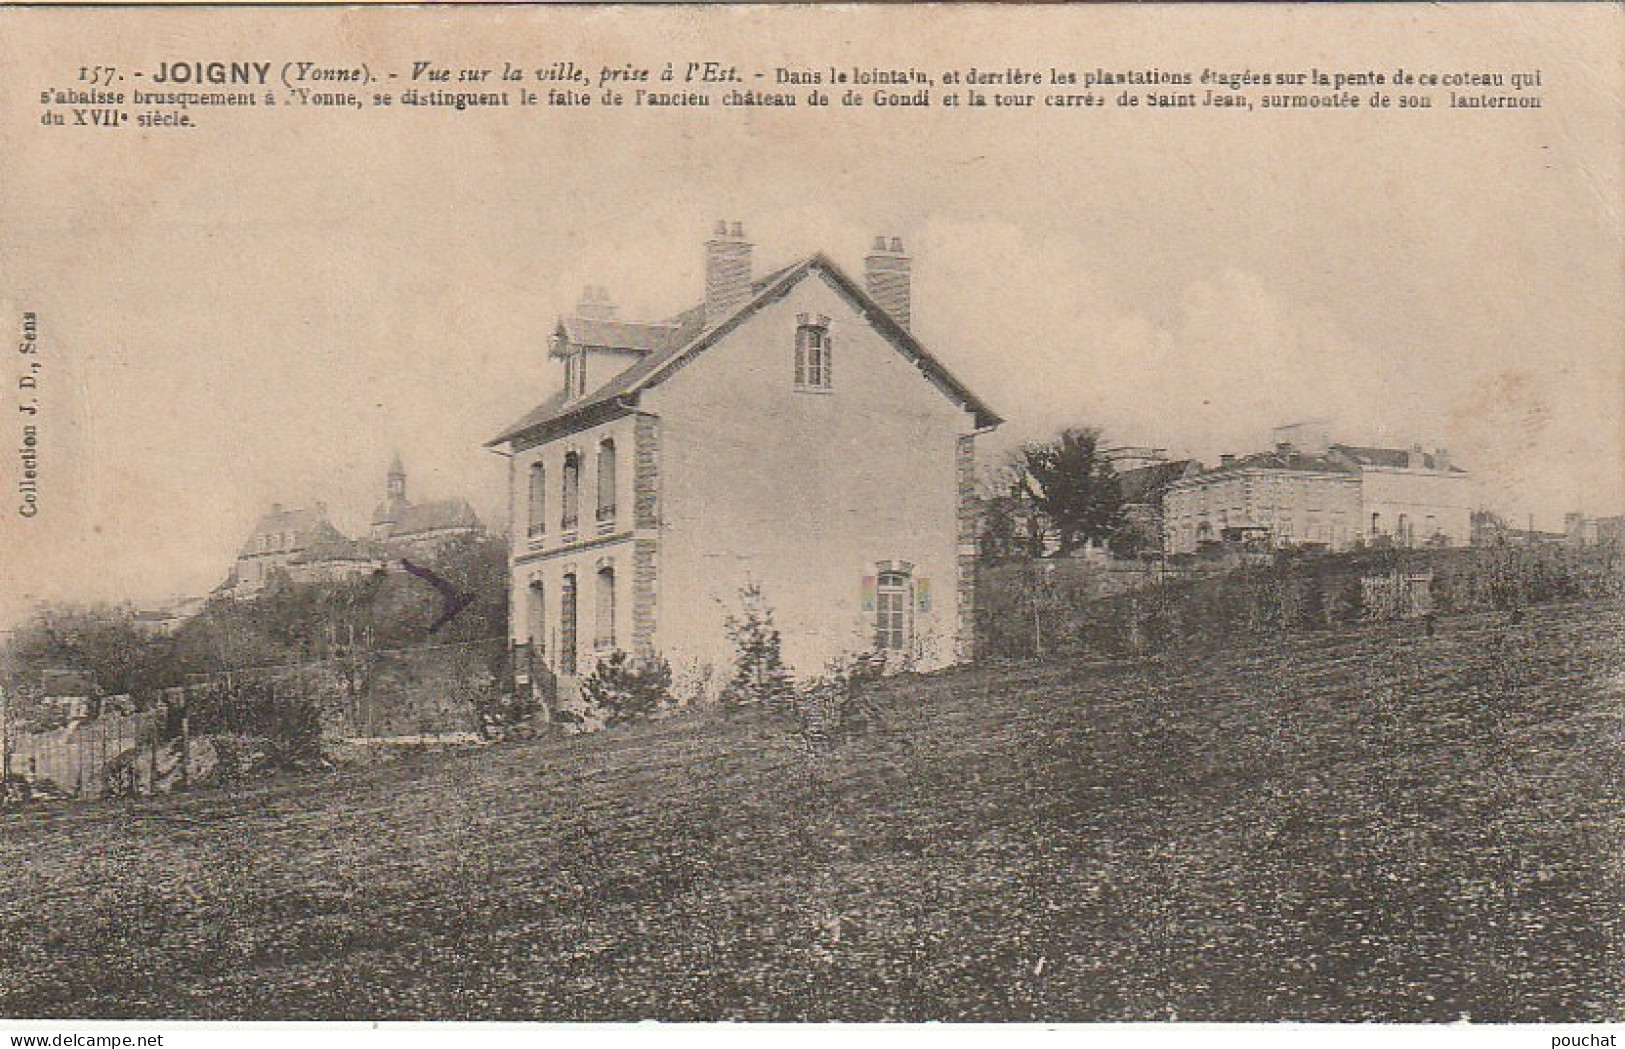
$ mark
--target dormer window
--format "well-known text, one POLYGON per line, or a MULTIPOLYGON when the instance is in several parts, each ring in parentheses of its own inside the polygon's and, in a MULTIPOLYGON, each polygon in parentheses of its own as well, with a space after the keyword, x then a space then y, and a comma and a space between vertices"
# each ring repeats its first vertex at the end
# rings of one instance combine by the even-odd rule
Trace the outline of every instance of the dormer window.
POLYGON ((829 332, 829 318, 821 315, 799 314, 797 320, 795 343, 794 378, 796 388, 804 390, 828 390, 832 387, 831 352, 832 348, 829 332))

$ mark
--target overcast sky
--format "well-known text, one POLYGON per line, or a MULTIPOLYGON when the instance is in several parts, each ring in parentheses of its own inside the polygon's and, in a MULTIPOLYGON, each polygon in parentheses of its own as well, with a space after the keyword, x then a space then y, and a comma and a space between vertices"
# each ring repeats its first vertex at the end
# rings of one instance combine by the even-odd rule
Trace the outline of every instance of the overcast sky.
MULTIPOLYGON (((819 10, 0 11, 0 302, 9 329, 24 308, 39 312, 45 358, 40 517, 22 522, 13 511, 17 457, 0 463, 5 622, 35 600, 119 600, 205 592, 222 579, 253 521, 271 503, 328 502, 341 529, 362 530, 397 449, 414 498, 464 496, 493 521, 506 507, 506 462, 480 445, 558 385, 543 339, 588 283, 607 286, 627 317, 666 317, 700 298, 703 238, 719 217, 744 222, 763 270, 821 249, 855 275, 875 233, 902 236, 915 260, 915 328, 930 348, 1009 420, 989 451, 1072 424, 1102 425, 1110 439, 1201 457, 1262 448, 1275 424, 1323 417, 1346 442, 1447 447, 1474 475, 1482 504, 1557 529, 1564 511, 1625 512, 1621 8, 1611 5, 1433 7, 819 10), (89 61, 146 69, 166 59, 358 60, 402 70, 418 57, 473 64, 684 60, 694 56, 748 65, 968 67, 1541 70, 1546 107, 1536 111, 1242 113, 1093 111, 578 112, 200 113, 193 131, 104 133, 39 127, 37 94, 89 61)), ((0 406, 9 417, 16 396, 7 377, 0 406)))

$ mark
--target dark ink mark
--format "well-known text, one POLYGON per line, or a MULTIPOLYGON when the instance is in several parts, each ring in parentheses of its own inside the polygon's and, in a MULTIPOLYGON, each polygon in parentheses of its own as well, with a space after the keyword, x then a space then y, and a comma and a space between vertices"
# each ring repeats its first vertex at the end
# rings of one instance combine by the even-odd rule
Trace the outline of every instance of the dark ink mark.
POLYGON ((429 626, 429 633, 434 634, 476 599, 474 594, 459 591, 456 587, 429 569, 416 565, 409 560, 402 559, 401 565, 410 573, 426 581, 442 594, 445 603, 442 614, 429 626))

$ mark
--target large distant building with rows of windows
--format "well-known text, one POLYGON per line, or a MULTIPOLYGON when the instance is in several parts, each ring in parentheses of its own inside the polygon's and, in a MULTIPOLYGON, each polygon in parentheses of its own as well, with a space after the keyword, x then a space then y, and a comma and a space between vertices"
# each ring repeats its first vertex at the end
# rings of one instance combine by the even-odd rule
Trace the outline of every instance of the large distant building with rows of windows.
POLYGON ((910 334, 910 261, 898 239, 876 240, 860 285, 820 253, 762 276, 752 272, 753 247, 738 224, 722 224, 705 246, 704 301, 667 321, 622 321, 604 290, 590 288, 573 315, 559 320, 547 350, 563 365, 564 386, 489 443, 509 457, 512 499, 511 624, 521 672, 569 697, 577 680, 612 650, 667 657, 682 682, 715 689, 725 679, 733 656, 725 620, 742 612, 742 591, 756 589, 782 635, 785 659, 797 673, 817 673, 838 656, 881 649, 891 661, 924 669, 948 664, 967 654, 972 634, 974 549, 974 438, 1001 421, 910 334))
POLYGON ((484 535, 484 526, 466 499, 456 498, 414 503, 407 498, 407 474, 398 454, 388 469, 384 499, 377 505, 365 538, 349 538, 330 521, 325 503, 293 509, 276 503, 259 519, 238 554, 228 578, 215 593, 238 598, 253 597, 280 578, 295 583, 327 583, 359 578, 383 569, 403 557, 428 558, 447 541, 484 535))
POLYGON ((1471 494, 1466 473, 1443 450, 1397 449, 1331 443, 1323 423, 1302 423, 1276 429, 1273 450, 1245 456, 1224 456, 1213 469, 1194 462, 1162 492, 1164 549, 1171 554, 1192 554, 1209 547, 1236 544, 1266 549, 1302 547, 1341 551, 1362 547, 1456 546, 1471 543, 1471 494))

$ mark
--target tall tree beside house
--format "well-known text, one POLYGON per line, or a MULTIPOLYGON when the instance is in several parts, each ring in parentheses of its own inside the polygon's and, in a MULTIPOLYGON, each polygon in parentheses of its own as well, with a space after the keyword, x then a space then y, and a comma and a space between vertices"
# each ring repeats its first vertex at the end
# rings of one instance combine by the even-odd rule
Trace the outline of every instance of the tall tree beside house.
POLYGON ((978 536, 978 554, 984 564, 994 565, 1016 560, 1025 550, 1018 526, 1017 501, 1006 487, 983 495, 981 499, 981 518, 978 536))
POLYGON ((1123 519, 1121 490, 1112 464, 1100 452, 1101 431, 1096 428, 1067 428, 1049 443, 1024 445, 1019 454, 1023 495, 1045 516, 1058 538, 1060 555, 1067 555, 1087 543, 1105 544, 1121 529, 1123 519))

